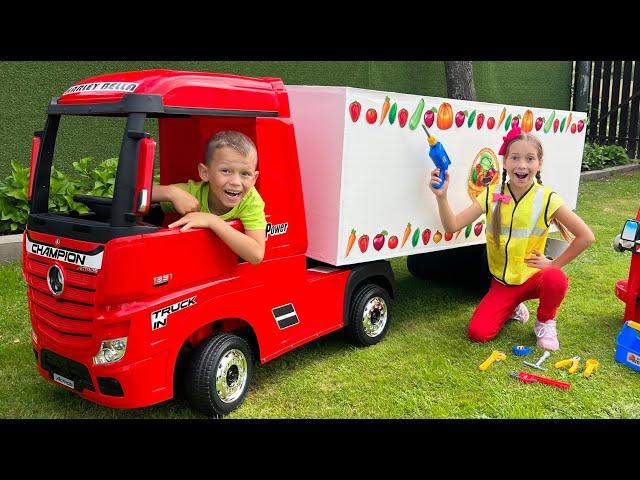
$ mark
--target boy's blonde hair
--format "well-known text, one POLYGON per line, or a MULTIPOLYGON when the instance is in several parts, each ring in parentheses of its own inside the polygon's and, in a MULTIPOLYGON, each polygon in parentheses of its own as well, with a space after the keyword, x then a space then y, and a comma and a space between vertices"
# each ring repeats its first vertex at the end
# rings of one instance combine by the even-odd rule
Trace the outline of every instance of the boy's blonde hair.
MULTIPOLYGON (((510 140, 507 145, 506 150, 503 156, 502 173, 502 180, 500 192, 503 196, 505 191, 507 172, 505 166, 506 160, 509 154, 511 145, 516 141, 523 140, 533 144, 536 150, 539 161, 542 161, 543 155, 543 149, 540 140, 533 134, 523 133, 510 140)), ((492 217, 491 229, 495 245, 499 247, 499 241, 501 229, 501 209, 500 207, 502 202, 497 201, 492 217)), ((554 218, 551 223, 555 224, 562 236, 566 241, 570 241, 571 237, 567 228, 558 220, 554 218)), ((540 171, 537 171, 536 178, 538 184, 542 185, 542 181, 540 171)))
POLYGON ((233 149, 244 156, 248 155, 253 151, 257 152, 257 148, 251 138, 244 134, 237 131, 228 130, 219 132, 212 136, 207 143, 204 154, 204 164, 208 166, 213 158, 215 150, 225 147, 228 147, 233 149))

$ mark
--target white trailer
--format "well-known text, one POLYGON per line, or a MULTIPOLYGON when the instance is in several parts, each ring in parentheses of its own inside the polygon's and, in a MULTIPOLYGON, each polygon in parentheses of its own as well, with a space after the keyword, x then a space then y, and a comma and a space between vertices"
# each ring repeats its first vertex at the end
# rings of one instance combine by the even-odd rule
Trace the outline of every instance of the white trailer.
POLYGON ((421 124, 442 143, 452 162, 449 169, 451 177, 448 197, 454 212, 463 209, 489 184, 501 181, 502 159, 497 153, 511 124, 515 121, 526 131, 539 136, 544 150, 542 181, 555 190, 572 210, 576 205, 585 133, 586 113, 467 101, 343 87, 309 86, 288 86, 291 115, 294 123, 303 187, 308 234, 308 257, 337 266, 485 243, 483 218, 452 236, 446 235, 439 218, 435 196, 428 188, 428 178, 434 165, 428 155, 427 137, 421 124), (357 238, 349 250, 350 235, 357 238))

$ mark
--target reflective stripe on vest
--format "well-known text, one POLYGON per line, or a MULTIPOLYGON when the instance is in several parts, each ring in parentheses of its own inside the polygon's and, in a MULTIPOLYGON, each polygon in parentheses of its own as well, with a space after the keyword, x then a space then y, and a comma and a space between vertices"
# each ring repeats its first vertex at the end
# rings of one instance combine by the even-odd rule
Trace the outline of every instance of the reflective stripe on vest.
MULTIPOLYGON (((508 191, 512 198, 510 203, 501 205, 501 214, 502 224, 500 230, 500 246, 495 245, 490 227, 496 202, 491 202, 491 206, 487 212, 487 249, 490 271, 495 278, 503 283, 511 285, 518 285, 523 283, 539 270, 526 265, 523 260, 530 257, 534 249, 543 254, 548 232, 546 214, 552 192, 549 188, 536 183, 515 203, 512 192, 508 191)), ((488 196, 492 199, 492 193, 500 188, 500 184, 489 188, 488 196)))

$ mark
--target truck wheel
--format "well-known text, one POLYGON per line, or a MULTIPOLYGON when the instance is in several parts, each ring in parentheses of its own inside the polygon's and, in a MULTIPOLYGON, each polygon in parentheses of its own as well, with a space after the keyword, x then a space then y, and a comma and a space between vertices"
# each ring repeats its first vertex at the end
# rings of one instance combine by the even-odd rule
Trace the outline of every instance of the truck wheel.
POLYGON ((350 307, 350 316, 347 331, 350 338, 357 345, 367 346, 375 344, 381 341, 386 334, 391 319, 390 308, 391 301, 389 295, 386 290, 379 286, 374 284, 368 284, 359 288, 352 297, 352 301, 350 307))
POLYGON ((208 339, 194 351, 188 369, 186 377, 186 392, 189 399, 195 408, 209 416, 216 416, 225 415, 238 408, 245 398, 252 375, 253 363, 251 349, 245 340, 233 334, 221 334, 208 339))

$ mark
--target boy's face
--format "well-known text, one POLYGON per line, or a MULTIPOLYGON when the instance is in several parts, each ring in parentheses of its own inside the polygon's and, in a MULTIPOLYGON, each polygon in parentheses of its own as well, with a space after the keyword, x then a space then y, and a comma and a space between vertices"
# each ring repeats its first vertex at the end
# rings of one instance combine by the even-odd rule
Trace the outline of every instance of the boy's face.
POLYGON ((210 193, 209 198, 209 207, 211 212, 219 215, 227 212, 232 208, 239 204, 250 188, 254 186, 258 177, 257 164, 257 155, 254 150, 245 156, 230 147, 222 147, 214 151, 213 157, 208 165, 199 164, 198 168, 201 180, 209 182, 210 193))

